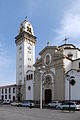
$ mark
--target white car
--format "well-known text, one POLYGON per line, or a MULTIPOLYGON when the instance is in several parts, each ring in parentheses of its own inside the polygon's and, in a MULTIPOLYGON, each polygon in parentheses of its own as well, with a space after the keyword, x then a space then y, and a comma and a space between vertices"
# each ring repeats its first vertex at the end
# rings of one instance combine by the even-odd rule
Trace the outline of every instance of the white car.
POLYGON ((12 101, 11 106, 21 106, 23 104, 20 102, 13 102, 12 101))
POLYGON ((54 101, 50 103, 48 103, 48 107, 55 108, 56 108, 56 107, 59 102, 60 101, 54 101))
POLYGON ((8 100, 4 101, 0 104, 5 105, 3 104, 7 105, 5 104, 10 104, 10 101, 8 100))
POLYGON ((58 104, 56 107, 56 109, 65 110, 70 110, 68 109, 73 110, 80 110, 80 104, 79 104, 75 102, 65 102, 58 104))
POLYGON ((30 101, 24 101, 22 104, 23 107, 34 107, 35 106, 34 102, 30 101))

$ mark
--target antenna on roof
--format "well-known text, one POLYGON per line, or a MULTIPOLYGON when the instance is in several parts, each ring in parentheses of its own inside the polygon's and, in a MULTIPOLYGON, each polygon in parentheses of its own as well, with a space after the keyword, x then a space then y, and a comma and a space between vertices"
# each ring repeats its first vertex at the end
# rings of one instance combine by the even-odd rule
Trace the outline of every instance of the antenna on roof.
POLYGON ((68 39, 65 35, 65 39, 62 41, 65 41, 65 45, 66 43, 69 38, 68 39))

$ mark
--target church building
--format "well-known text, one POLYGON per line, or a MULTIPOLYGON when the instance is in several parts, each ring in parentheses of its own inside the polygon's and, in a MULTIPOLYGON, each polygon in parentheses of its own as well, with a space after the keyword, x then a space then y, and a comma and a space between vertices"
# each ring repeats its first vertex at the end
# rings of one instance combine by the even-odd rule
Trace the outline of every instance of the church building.
POLYGON ((18 34, 15 38, 16 48, 16 80, 17 88, 16 92, 17 98, 18 101, 27 100, 31 100, 40 101, 41 85, 41 81, 42 83, 42 98, 44 102, 44 103, 48 103, 52 101, 53 100, 68 100, 69 98, 69 83, 71 78, 73 78, 75 79, 71 82, 75 84, 73 85, 71 85, 71 98, 69 99, 76 100, 80 100, 80 93, 79 95, 80 87, 80 49, 75 46, 72 44, 66 44, 66 43, 60 46, 50 46, 49 43, 41 50, 39 54, 41 58, 37 58, 35 63, 35 51, 36 37, 35 37, 33 28, 30 22, 26 19, 21 23, 18 34), (67 77, 68 75, 68 79, 67 77))
POLYGON ((37 59, 35 65, 34 63, 35 70, 34 77, 35 75, 34 82, 34 100, 40 100, 40 95, 41 81, 41 70, 42 72, 42 97, 44 98, 42 98, 45 103, 48 103, 52 101, 53 100, 80 100, 80 92, 79 94, 80 88, 80 49, 75 46, 72 44, 64 44, 60 46, 51 46, 47 45, 39 54, 40 55, 40 59, 37 59), (69 83, 72 77, 73 79, 74 77, 74 81, 72 78, 72 82, 74 82, 74 85, 70 85, 71 89, 71 91, 70 89, 71 95, 69 99, 69 83), (45 69, 43 69, 43 66, 45 66, 45 69), (69 78, 66 77, 68 76, 69 78), (37 89, 37 93, 36 91, 37 89))

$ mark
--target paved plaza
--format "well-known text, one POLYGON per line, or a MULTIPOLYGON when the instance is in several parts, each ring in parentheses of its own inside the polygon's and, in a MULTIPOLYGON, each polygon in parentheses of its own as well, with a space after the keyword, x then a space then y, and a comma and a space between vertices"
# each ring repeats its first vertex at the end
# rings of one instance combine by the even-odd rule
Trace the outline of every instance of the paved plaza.
POLYGON ((63 112, 59 110, 55 110, 43 109, 42 110, 35 108, 30 109, 30 108, 17 107, 7 106, 0 106, 0 120, 80 120, 80 111, 72 112, 68 113, 70 112, 64 111, 63 112))

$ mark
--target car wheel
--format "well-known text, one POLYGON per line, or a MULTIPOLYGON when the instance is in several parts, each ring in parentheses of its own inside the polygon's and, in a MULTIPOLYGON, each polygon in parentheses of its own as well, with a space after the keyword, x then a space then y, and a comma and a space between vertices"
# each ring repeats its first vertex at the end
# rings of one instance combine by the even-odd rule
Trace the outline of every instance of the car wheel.
POLYGON ((47 106, 50 108, 50 105, 47 106))
POLYGON ((60 106, 59 108, 58 106, 57 110, 61 110, 60 106))

